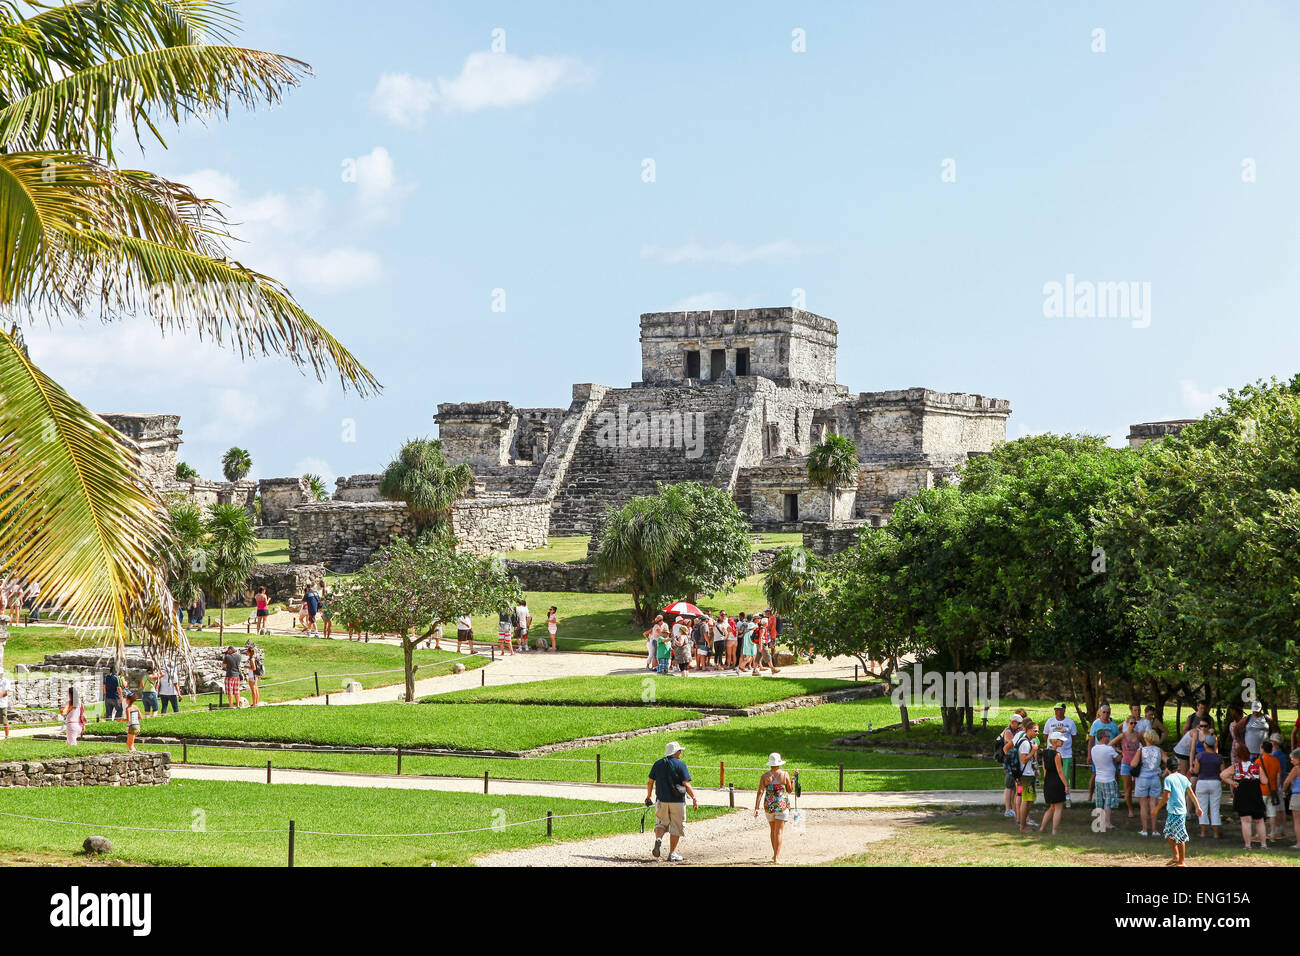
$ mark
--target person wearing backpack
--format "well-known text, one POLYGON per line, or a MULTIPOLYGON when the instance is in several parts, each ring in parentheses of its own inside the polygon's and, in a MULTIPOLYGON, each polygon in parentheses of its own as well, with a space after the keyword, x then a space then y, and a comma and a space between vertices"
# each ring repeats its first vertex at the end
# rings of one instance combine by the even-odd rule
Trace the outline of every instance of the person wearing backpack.
POLYGON ((1023 718, 1019 712, 1013 712, 1009 717, 1008 727, 1003 730, 995 743, 995 757, 1004 766, 1004 816, 1013 819, 1017 817, 1016 793, 1018 772, 1010 762, 1010 755, 1014 753, 1012 746, 1016 736, 1020 733, 1023 718))
POLYGON ((1016 745, 1015 751, 1019 772, 1019 786, 1020 798, 1017 818, 1020 832, 1027 832, 1027 827, 1038 826, 1029 818, 1037 797, 1038 753, 1037 724, 1031 719, 1023 719, 1022 724, 1022 732, 1016 745))

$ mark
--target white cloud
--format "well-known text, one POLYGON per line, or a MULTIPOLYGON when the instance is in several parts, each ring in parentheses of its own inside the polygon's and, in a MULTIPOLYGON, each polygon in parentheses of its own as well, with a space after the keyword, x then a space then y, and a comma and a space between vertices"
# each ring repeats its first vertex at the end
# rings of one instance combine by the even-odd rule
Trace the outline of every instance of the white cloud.
POLYGON ((371 110, 379 113, 397 125, 412 128, 420 126, 437 98, 437 90, 433 83, 408 74, 382 74, 370 99, 371 110))
POLYGON ((1201 390, 1195 381, 1190 379, 1183 379, 1179 381, 1180 401, 1185 411, 1196 417, 1203 415, 1221 404, 1223 396, 1227 390, 1227 386, 1217 386, 1208 391, 1201 390))
POLYGON ((690 295, 678 300, 668 307, 668 311, 704 311, 758 308, 758 299, 754 297, 740 297, 728 292, 712 291, 690 295))
POLYGON ((408 74, 382 74, 371 96, 370 107, 396 124, 410 128, 420 127, 436 104, 447 112, 471 112, 488 108, 508 108, 533 103, 558 90, 588 82, 594 72, 578 61, 567 57, 536 56, 526 59, 503 53, 477 51, 469 54, 458 75, 452 78, 440 77, 434 82, 408 74))
POLYGON ((391 215, 399 204, 414 190, 415 184, 400 178, 389 151, 384 146, 376 146, 369 153, 347 160, 356 188, 357 198, 365 218, 373 220, 384 219, 391 215))
POLYGON ((264 403, 258 401, 254 391, 236 388, 224 388, 211 391, 207 404, 209 418, 197 431, 196 437, 198 441, 218 444, 237 441, 252 431, 256 425, 266 422, 267 416, 264 403))
POLYGON ((753 262, 796 259, 818 251, 815 247, 798 244, 788 238, 770 242, 754 245, 746 245, 729 240, 710 245, 692 239, 676 246, 664 246, 653 244, 643 244, 640 257, 668 264, 744 265, 753 262))
POLYGON ((382 272, 381 261, 377 255, 369 251, 350 247, 341 247, 318 254, 303 254, 294 259, 292 271, 295 281, 322 291, 333 292, 372 283, 378 279, 382 272))
MULTIPOLYGON (((292 194, 268 192, 253 196, 245 194, 238 179, 218 170, 202 169, 177 178, 190 185, 200 197, 220 200, 239 242, 232 244, 231 257, 285 282, 291 290, 298 284, 334 293, 374 281, 381 272, 379 257, 375 253, 350 246, 332 246, 329 241, 338 231, 337 218, 321 190, 304 189, 292 194)), ((358 181, 372 196, 395 190, 396 176, 386 150, 377 149, 357 160, 358 181)))

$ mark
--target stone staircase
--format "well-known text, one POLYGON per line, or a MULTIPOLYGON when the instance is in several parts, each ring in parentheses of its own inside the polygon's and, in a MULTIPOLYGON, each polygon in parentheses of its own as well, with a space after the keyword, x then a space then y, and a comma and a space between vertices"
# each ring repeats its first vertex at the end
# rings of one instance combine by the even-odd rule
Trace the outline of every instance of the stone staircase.
POLYGON ((590 534, 597 530, 609 506, 618 506, 635 496, 654 493, 657 482, 697 481, 712 484, 720 462, 727 457, 726 445, 736 437, 732 425, 745 392, 723 385, 626 388, 608 390, 584 425, 564 478, 558 484, 552 506, 550 531, 552 535, 590 534), (638 413, 645 416, 645 427, 638 433, 638 413), (697 412, 701 416, 688 422, 683 419, 697 412), (684 427, 671 430, 679 420, 684 427), (661 447, 653 445, 657 436, 661 447))

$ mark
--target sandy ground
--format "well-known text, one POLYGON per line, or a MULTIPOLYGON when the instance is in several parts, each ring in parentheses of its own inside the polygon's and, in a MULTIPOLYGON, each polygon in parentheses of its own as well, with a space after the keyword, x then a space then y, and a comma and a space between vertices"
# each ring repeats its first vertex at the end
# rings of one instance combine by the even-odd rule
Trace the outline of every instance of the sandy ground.
MULTIPOLYGON (((651 814, 646 819, 647 832, 552 844, 486 855, 474 861, 480 866, 536 866, 721 865, 766 865, 772 863, 768 826, 763 818, 755 819, 751 811, 740 811, 695 823, 687 819, 686 833, 678 847, 685 860, 678 864, 667 864, 667 839, 659 861, 651 855, 653 839, 651 814)), ((879 812, 856 810, 805 811, 801 831, 787 827, 780 863, 797 865, 823 863, 861 851, 867 844, 889 838, 898 827, 911 825, 926 818, 924 813, 879 812)))

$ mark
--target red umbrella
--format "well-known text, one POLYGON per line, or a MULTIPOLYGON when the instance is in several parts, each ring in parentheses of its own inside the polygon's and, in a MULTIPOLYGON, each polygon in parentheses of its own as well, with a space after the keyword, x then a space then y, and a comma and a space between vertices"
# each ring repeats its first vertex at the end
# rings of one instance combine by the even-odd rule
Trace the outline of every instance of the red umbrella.
POLYGON ((678 601, 662 609, 664 614, 685 615, 696 617, 700 617, 704 616, 704 612, 688 601, 678 601))

